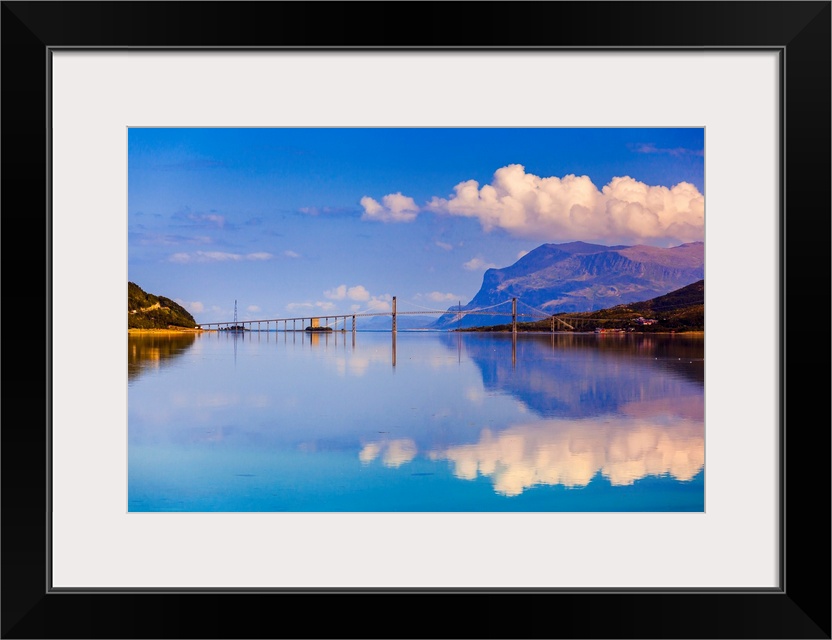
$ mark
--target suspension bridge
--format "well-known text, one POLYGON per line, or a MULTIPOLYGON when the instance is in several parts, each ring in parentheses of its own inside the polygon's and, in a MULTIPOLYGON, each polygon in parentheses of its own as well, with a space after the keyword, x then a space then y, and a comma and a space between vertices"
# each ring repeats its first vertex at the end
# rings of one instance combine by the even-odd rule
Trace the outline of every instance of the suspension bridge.
POLYGON ((457 322, 463 317, 472 315, 481 316, 501 316, 511 320, 512 333, 516 333, 518 322, 536 321, 550 319, 550 330, 554 333, 557 328, 574 331, 579 324, 587 320, 583 318, 571 318, 559 317, 528 305, 514 298, 490 306, 471 309, 462 309, 460 305, 456 312, 452 309, 431 309, 423 306, 418 310, 397 310, 397 297, 393 296, 390 311, 377 311, 365 310, 348 313, 322 314, 312 314, 294 317, 258 319, 238 321, 235 300, 234 320, 227 322, 200 323, 200 327, 208 330, 233 331, 271 331, 273 326, 275 331, 347 331, 347 321, 350 320, 350 332, 357 331, 357 319, 384 316, 392 317, 392 332, 397 333, 398 316, 417 315, 452 315, 452 322, 457 322))

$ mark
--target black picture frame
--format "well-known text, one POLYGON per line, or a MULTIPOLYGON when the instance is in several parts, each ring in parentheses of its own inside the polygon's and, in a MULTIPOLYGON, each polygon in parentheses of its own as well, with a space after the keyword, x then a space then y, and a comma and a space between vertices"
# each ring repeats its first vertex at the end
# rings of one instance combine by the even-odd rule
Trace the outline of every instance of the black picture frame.
POLYGON ((2 290, 6 320, 3 350, 2 501, 1 630, 3 638, 500 637, 510 638, 830 638, 830 375, 825 359, 830 352, 828 321, 830 270, 830 2, 398 2, 11 2, 2 2, 0 42, 2 46, 2 290), (50 185, 49 117, 50 51, 67 47, 93 49, 140 47, 200 49, 222 48, 465 49, 473 50, 546 48, 609 49, 776 50, 781 61, 781 300, 781 555, 779 588, 746 590, 446 590, 416 589, 269 591, 195 590, 53 591, 49 581, 50 473, 49 440, 51 380, 51 295, 49 273, 50 185))

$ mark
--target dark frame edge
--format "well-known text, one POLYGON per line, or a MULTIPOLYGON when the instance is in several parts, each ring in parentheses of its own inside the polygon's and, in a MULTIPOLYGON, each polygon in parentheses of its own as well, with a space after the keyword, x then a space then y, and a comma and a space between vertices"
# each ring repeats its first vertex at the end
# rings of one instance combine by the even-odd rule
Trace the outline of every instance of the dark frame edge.
MULTIPOLYGON (((790 40, 784 55, 785 85, 780 94, 785 127, 781 128, 781 185, 781 263, 782 301, 780 316, 782 338, 779 351, 781 362, 781 487, 783 499, 781 517, 783 580, 784 592, 828 639, 832 630, 830 611, 832 589, 827 572, 825 581, 813 585, 809 577, 817 567, 830 567, 830 519, 828 510, 822 520, 799 505, 799 487, 815 486, 820 504, 830 505, 829 462, 830 440, 828 429, 815 443, 816 449, 809 451, 796 435, 796 427, 809 416, 799 414, 801 406, 808 406, 829 393, 829 378, 803 379, 798 386, 793 382, 787 394, 787 370, 796 379, 796 370, 808 366, 807 355, 794 349, 787 355, 787 343, 799 344, 802 334, 799 320, 789 325, 786 312, 789 299, 795 307, 805 294, 805 285, 801 285, 801 275, 817 270, 819 258, 826 257, 823 274, 816 283, 824 282, 826 292, 832 286, 829 273, 832 200, 830 196, 830 146, 832 99, 830 84, 832 73, 830 24, 832 20, 832 3, 820 2, 812 5, 818 10, 790 40), (826 469, 825 484, 818 487, 815 469, 826 469), (787 423, 792 424, 792 438, 788 437, 787 423), (808 220, 797 220, 808 211, 808 220)), ((826 354, 831 350, 827 336, 823 341, 826 354)))
MULTIPOLYGON (((3 287, 6 300, 13 300, 17 308, 47 310, 51 299, 45 257, 50 251, 51 241, 45 230, 50 208, 45 189, 48 149, 45 142, 47 76, 44 72, 44 43, 4 3, 0 12, 0 37, 4 54, 0 60, 4 99, 2 113, 2 142, 3 188, 0 201, 7 214, 3 218, 3 287), (29 253, 19 254, 20 238, 27 238, 29 253), (47 207, 41 215, 36 215, 41 203, 47 207), (36 202, 34 215, 25 215, 36 202), (18 210, 25 202, 26 210, 18 210)), ((7 338, 4 342, 3 371, 6 375, 4 415, 7 419, 2 435, 2 512, 4 523, 0 549, 3 559, 0 569, 0 585, 3 602, 0 631, 5 639, 18 626, 36 618, 47 588, 45 571, 32 572, 46 563, 46 519, 49 515, 47 482, 44 467, 49 465, 49 450, 45 445, 51 417, 50 402, 44 400, 43 389, 49 389, 48 371, 51 365, 46 346, 7 338), (46 427, 34 428, 25 421, 8 419, 10 404, 34 409, 33 414, 47 419, 46 427), (22 467, 9 450, 20 452, 28 465, 22 467), (11 488, 26 486, 26 492, 19 495, 11 488)), ((50 331, 45 316, 35 316, 33 311, 26 328, 39 336, 50 331)))
MULTIPOLYGON (((175 613, 181 606, 190 613, 204 607, 222 606, 219 598, 229 592, 222 590, 184 590, 176 592, 177 603, 156 590, 94 591, 53 589, 50 573, 51 553, 47 544, 40 547, 41 561, 33 555, 36 551, 29 539, 38 527, 49 540, 51 528, 51 495, 49 491, 51 450, 46 446, 47 481, 37 477, 41 469, 31 469, 24 479, 36 487, 40 486, 47 497, 45 514, 36 517, 32 507, 15 498, 10 490, 15 484, 8 470, 18 471, 19 467, 10 462, 10 450, 19 446, 34 457, 39 438, 9 425, 4 434, 3 474, 4 484, 2 512, 6 519, 2 540, 2 586, 3 608, 2 637, 129 637, 133 634, 120 625, 113 613, 137 613, 139 604, 125 600, 117 604, 112 600, 133 594, 164 612, 175 613), (57 636, 49 634, 56 630, 54 619, 62 614, 66 625, 57 636), (115 605, 110 614, 101 615, 102 598, 115 605), (44 566, 45 570, 33 577, 31 568, 44 566), (17 557, 17 545, 26 550, 22 558, 17 557), (117 636, 119 628, 127 633, 117 636), (31 526, 33 521, 44 526, 31 526)), ((781 343, 778 351, 783 369, 779 387, 783 401, 780 406, 781 425, 795 413, 786 407, 786 343, 788 335, 799 336, 797 330, 792 332, 786 324, 786 301, 791 282, 795 291, 799 289, 797 273, 814 265, 812 258, 791 251, 789 258, 798 264, 786 271, 786 232, 827 257, 830 234, 808 233, 786 223, 786 209, 798 211, 806 207, 817 207, 822 217, 830 212, 829 181, 829 30, 830 2, 798 3, 814 10, 812 18, 795 35, 781 55, 780 65, 781 77, 799 90, 792 94, 783 89, 780 96, 781 125, 789 124, 789 142, 783 125, 780 132, 781 152, 781 222, 780 270, 782 303, 780 311, 781 343), (787 152, 786 143, 793 148, 806 148, 808 135, 826 142, 807 160, 787 152), (807 72, 819 78, 814 86, 824 89, 819 94, 808 87, 807 72), (804 58, 791 52, 802 53, 819 64, 813 70, 807 70, 804 58), (786 190, 787 161, 791 169, 798 168, 789 181, 790 192, 786 190), (813 128, 809 133, 799 126, 800 120, 813 128), (819 127, 819 116, 826 114, 827 122, 819 127), (807 109, 806 100, 814 100, 807 109)), ((45 262, 38 255, 23 261, 28 273, 39 274, 41 283, 46 282, 45 332, 48 347, 40 359, 32 356, 32 349, 6 341, 6 362, 27 358, 46 363, 47 371, 51 370, 51 176, 51 136, 47 134, 43 144, 35 145, 31 134, 48 121, 47 129, 51 129, 51 111, 48 107, 51 58, 48 45, 40 38, 37 20, 22 21, 11 8, 31 4, 24 2, 4 2, 2 7, 3 85, 7 97, 2 116, 7 134, 3 139, 4 172, 2 201, 8 213, 11 203, 24 202, 31 193, 35 178, 26 173, 40 166, 46 171, 46 179, 34 192, 44 189, 48 215, 33 228, 27 219, 26 224, 6 218, 6 248, 22 232, 36 237, 42 229, 47 237, 45 262), (9 100, 10 90, 23 88, 24 101, 9 100), (10 51, 26 53, 15 57, 16 70, 10 71, 10 51), (14 156, 24 158, 18 167, 10 163, 10 148, 14 156), (42 95, 35 84, 40 84, 47 95, 42 95), (46 75, 45 88, 43 84, 44 66, 46 75)), ((726 636, 727 628, 693 625, 700 633, 693 637, 830 638, 830 589, 805 582, 811 568, 806 549, 828 548, 830 528, 828 516, 819 524, 816 518, 792 508, 790 522, 799 523, 802 532, 813 526, 809 544, 795 537, 787 538, 785 497, 798 493, 788 488, 817 478, 808 469, 801 469, 801 459, 788 451, 784 427, 780 437, 781 448, 780 469, 781 508, 780 530, 783 549, 780 560, 781 589, 721 591, 681 590, 677 593, 654 593, 655 602, 665 608, 657 617, 667 622, 686 610, 678 604, 679 596, 692 595, 705 607, 729 615, 746 616, 748 635, 726 636), (786 466, 790 473, 790 483, 786 482, 786 466)), ((652 592, 614 593, 593 591, 582 594, 566 593, 557 596, 564 599, 563 611, 576 604, 578 597, 596 597, 599 606, 621 614, 622 603, 615 604, 610 597, 636 606, 631 611, 648 612, 642 605, 636 605, 636 600, 652 592)), ((216 636, 201 634, 182 617, 181 624, 165 630, 164 636, 174 637, 233 637, 234 627, 220 624, 215 629, 216 636)), ((38 309, 42 303, 39 290, 25 292, 28 280, 17 283, 4 277, 7 299, 22 300, 38 309)), ((261 593, 255 590, 238 611, 261 617, 275 604, 273 592, 261 593)), ((820 379, 806 389, 790 393, 789 407, 827 395, 827 379, 820 379)), ((307 597, 314 592, 320 595, 344 595, 341 590, 314 590, 307 592, 279 592, 280 598, 307 597)), ((30 383, 44 378, 36 362, 24 367, 22 378, 30 383)), ((542 600, 550 594, 528 590, 526 602, 553 607, 553 602, 542 600)), ((828 470, 828 447, 819 447, 810 460, 828 470)), ((47 439, 51 439, 51 379, 45 377, 47 397, 47 439)), ((574 637, 600 637, 609 629, 599 622, 589 626, 586 632, 596 635, 574 637)), ((7 258, 3 260, 7 274, 20 271, 20 266, 7 258)), ((434 590, 413 589, 402 593, 419 593, 430 599, 439 594, 434 590)), ((474 591, 490 599, 502 594, 499 590, 474 591)), ((393 603, 390 610, 406 615, 407 607, 402 603, 393 603)), ((829 487, 819 493, 820 503, 829 504, 829 487)), ((816 558, 823 569, 828 571, 829 555, 816 558)), ((38 394, 30 389, 23 395, 38 404, 38 394)), ((818 221, 828 233, 830 223, 827 217, 818 221)), ((802 366, 807 360, 790 356, 790 361, 802 366)), ((365 590, 367 594, 386 595, 387 591, 365 590)), ((472 593, 468 591, 450 590, 445 593, 472 593)), ((38 535, 34 540, 39 546, 43 539, 38 535)), ((18 257, 11 249, 5 255, 18 257)), ((829 284, 828 269, 823 283, 829 284)), ((829 445, 828 435, 822 444, 829 445)), ((647 630, 630 630, 637 634, 647 630)), ((734 624, 732 631, 743 626, 734 624)), ((43 449, 38 455, 43 460, 43 449)))
POLYGON ((46 294, 46 388, 46 512, 45 516, 46 520, 46 572, 45 581, 47 594, 53 590, 53 555, 51 542, 53 538, 52 498, 53 458, 52 436, 53 414, 53 382, 51 374, 53 367, 52 357, 53 341, 53 289, 52 274, 53 256, 52 245, 53 231, 52 222, 53 200, 53 168, 50 160, 53 156, 53 131, 52 90, 53 58, 51 49, 44 47, 46 70, 45 107, 47 118, 46 143, 46 210, 45 214, 46 238, 46 272, 45 276, 46 294))

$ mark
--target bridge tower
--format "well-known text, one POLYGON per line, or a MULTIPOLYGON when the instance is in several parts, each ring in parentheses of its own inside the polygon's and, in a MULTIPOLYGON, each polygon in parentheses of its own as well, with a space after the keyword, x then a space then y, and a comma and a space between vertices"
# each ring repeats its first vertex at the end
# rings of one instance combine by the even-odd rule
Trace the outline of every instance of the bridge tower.
POLYGON ((517 299, 512 297, 512 333, 515 334, 517 333, 517 299))
POLYGON ((397 297, 393 296, 392 301, 392 332, 395 333, 397 332, 397 315, 396 298, 397 297))

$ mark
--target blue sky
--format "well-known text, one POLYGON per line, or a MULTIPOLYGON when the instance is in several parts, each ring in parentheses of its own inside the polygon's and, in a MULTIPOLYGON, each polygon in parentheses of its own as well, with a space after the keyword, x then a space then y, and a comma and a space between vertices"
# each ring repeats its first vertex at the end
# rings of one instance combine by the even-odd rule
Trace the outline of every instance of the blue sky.
POLYGON ((146 291, 177 300, 202 323, 232 320, 235 299, 241 320, 389 310, 391 297, 396 295, 399 310, 440 309, 469 301, 478 291, 486 268, 507 266, 538 245, 579 240, 601 244, 644 244, 670 246, 704 239, 704 129, 450 128, 314 128, 133 128, 128 131, 128 278, 146 291))

